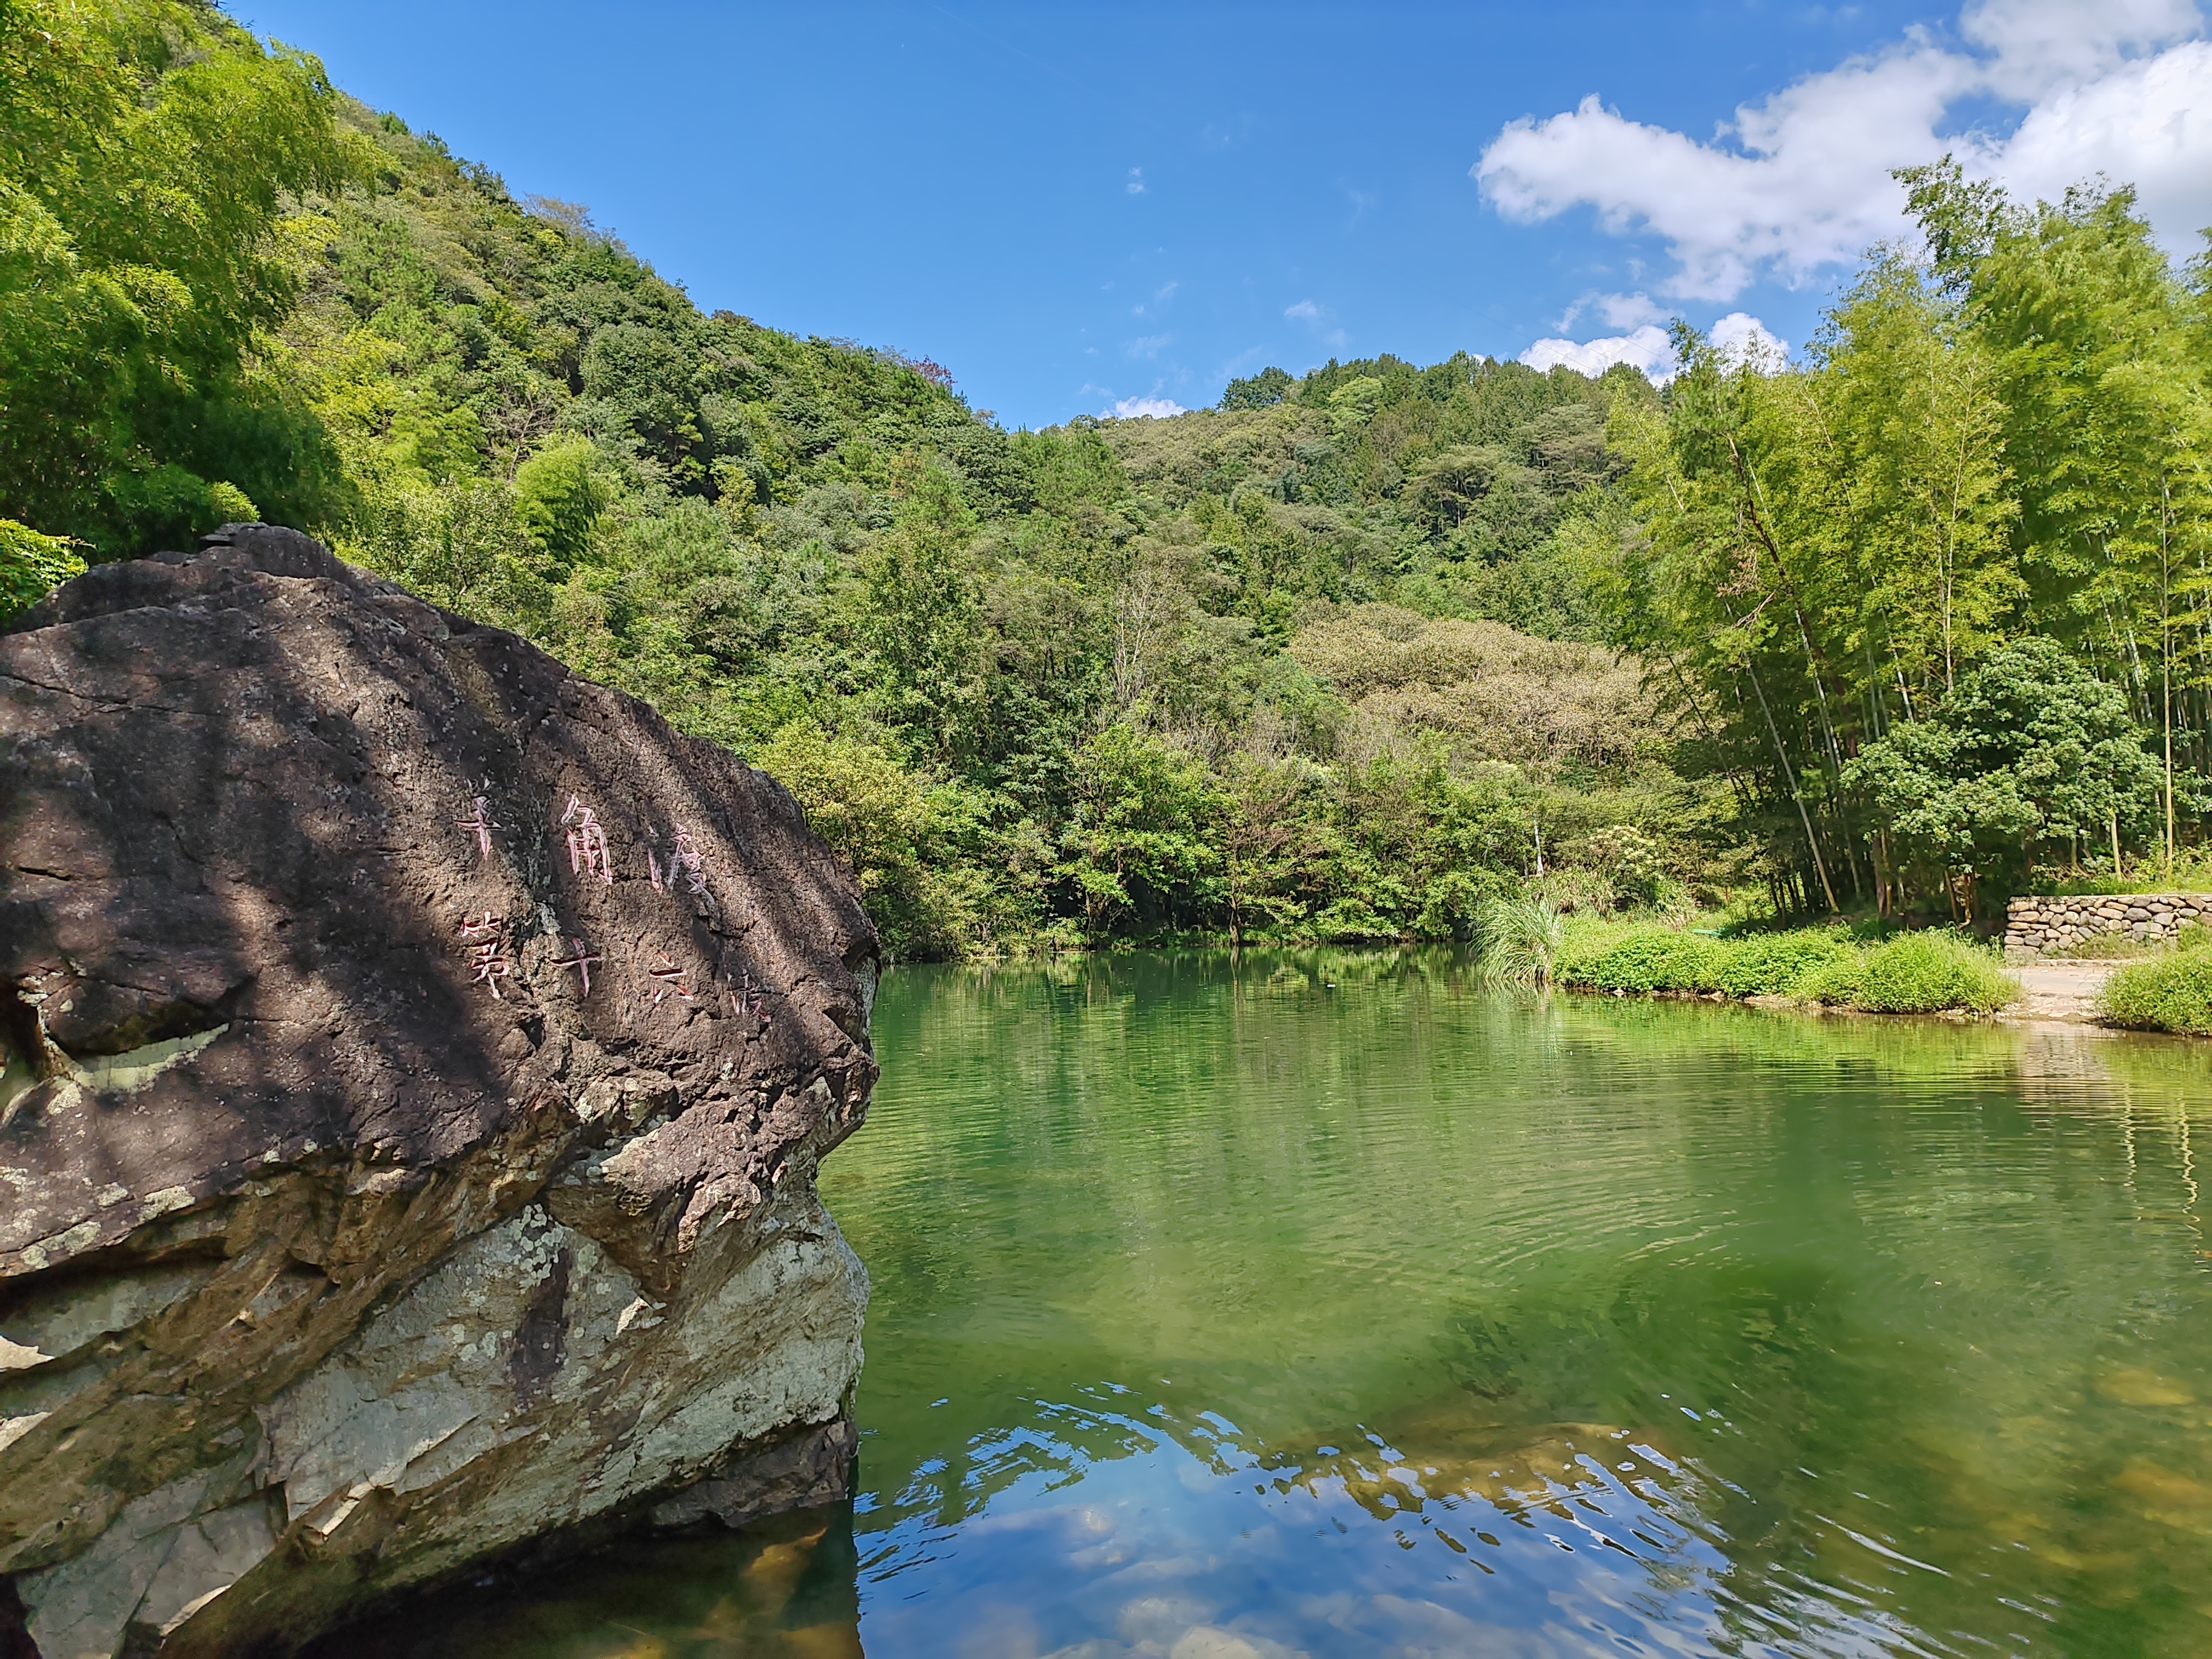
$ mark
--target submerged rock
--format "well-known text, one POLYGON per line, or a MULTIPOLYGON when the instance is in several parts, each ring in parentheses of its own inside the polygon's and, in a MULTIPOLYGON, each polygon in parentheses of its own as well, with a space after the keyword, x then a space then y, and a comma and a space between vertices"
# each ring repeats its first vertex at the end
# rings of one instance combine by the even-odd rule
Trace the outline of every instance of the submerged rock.
POLYGON ((287 1651, 371 1600, 544 1540, 574 1542, 616 1524, 735 1523, 844 1490, 866 1277, 815 1194, 817 1161, 861 1122, 876 1073, 866 1034, 878 951, 851 878, 774 781, 506 633, 465 623, 280 529, 233 526, 199 552, 94 568, 0 635, 0 1653, 33 1641, 45 1659, 287 1651))

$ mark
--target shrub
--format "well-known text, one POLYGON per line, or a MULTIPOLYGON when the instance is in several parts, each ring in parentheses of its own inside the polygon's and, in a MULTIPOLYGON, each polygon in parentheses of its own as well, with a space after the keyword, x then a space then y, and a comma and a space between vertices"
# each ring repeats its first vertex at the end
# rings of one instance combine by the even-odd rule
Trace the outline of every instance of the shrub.
POLYGON ((957 786, 930 785, 907 769, 893 753, 871 742, 825 733, 811 720, 787 726, 752 758, 793 793, 812 830, 853 867, 865 903, 893 960, 911 960, 984 953, 996 947, 1011 926, 1004 882, 995 890, 972 860, 960 857, 959 842, 973 839, 972 803, 957 786))
POLYGON ((1820 973, 1820 1000, 1843 1000, 1864 1010, 1887 1012, 1929 1012, 1956 1008, 1989 1013, 2018 999, 2021 994, 2017 981, 2003 973, 1990 953, 1948 933, 1932 932, 1902 935, 1868 952, 1858 967, 1856 993, 1846 999, 1829 997, 1830 975, 1820 973))
POLYGON ((1656 925, 1587 927, 1559 952, 1553 967, 1556 982, 1582 989, 1646 994, 1657 992, 1718 992, 1731 997, 1785 995, 1875 1012, 1924 1012, 1956 1008, 1988 1013, 2017 999, 2020 988, 1988 952, 1950 933, 1905 934, 1876 948, 1863 948, 1834 930, 1807 928, 1723 941, 1656 925))
POLYGON ((1528 884, 1530 890, 1554 905, 1562 914, 1586 917, 1603 916, 1613 911, 1622 900, 1611 878, 1598 870, 1572 867, 1555 867, 1528 884))
POLYGON ((1600 829, 1584 838, 1575 852, 1579 862, 1610 879, 1620 900, 1649 907, 1658 903, 1662 885, 1668 878, 1664 846, 1631 824, 1617 823, 1600 829))
POLYGON ((1364 899, 1355 896, 1340 899, 1314 917, 1308 929, 1315 938, 1331 943, 1383 943, 1397 940, 1403 930, 1393 921, 1378 914, 1364 899))
POLYGON ((1660 991, 1688 991, 1704 989, 1723 948, 1714 940, 1661 927, 1643 927, 1591 945, 1559 964, 1559 982, 1600 990, 1644 994, 1660 991))
POLYGON ((1794 994, 1804 1000, 1833 1006, 1856 1006, 1861 994, 1865 955, 1852 950, 1817 968, 1801 980, 1794 994))
POLYGON ((1778 933, 1757 935, 1723 943, 1708 984, 1701 987, 1738 997, 1800 994, 1808 979, 1834 964, 1856 962, 1857 953, 1847 941, 1825 930, 1801 929, 1778 933))
POLYGON ((0 625, 17 611, 34 605, 55 586, 84 572, 85 563, 69 540, 43 535, 10 520, 0 518, 0 625))
POLYGON ((2104 1023, 2129 1028, 2212 1036, 2212 950, 2200 945, 2117 971, 2106 983, 2100 1001, 2099 1018, 2104 1023))

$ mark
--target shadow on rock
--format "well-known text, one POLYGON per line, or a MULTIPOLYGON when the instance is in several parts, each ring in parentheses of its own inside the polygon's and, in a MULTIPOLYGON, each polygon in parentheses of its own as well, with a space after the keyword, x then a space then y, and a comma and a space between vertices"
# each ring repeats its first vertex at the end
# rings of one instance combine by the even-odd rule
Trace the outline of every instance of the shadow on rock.
POLYGON ((521 1550, 553 1551, 640 1521, 739 1522, 845 1492, 866 1278, 814 1193, 817 1160, 861 1122, 876 1074, 866 1033, 878 951, 851 878, 775 782, 504 632, 472 627, 345 564, 295 532, 230 526, 198 552, 98 568, 65 586, 0 637, 0 1572, 22 1615, 0 1614, 43 1655, 282 1652, 370 1602, 521 1550))

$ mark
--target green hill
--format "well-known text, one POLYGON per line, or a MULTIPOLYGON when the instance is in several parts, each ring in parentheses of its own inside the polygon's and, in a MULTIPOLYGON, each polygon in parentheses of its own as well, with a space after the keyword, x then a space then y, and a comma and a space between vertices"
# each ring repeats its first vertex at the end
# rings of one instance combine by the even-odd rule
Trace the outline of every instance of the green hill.
POLYGON ((1479 898, 1531 863, 1540 823, 1558 842, 1630 815, 1663 836, 1698 816, 1650 744, 1561 741, 1546 721, 1563 700, 1619 726, 1641 700, 1601 647, 1572 649, 1603 665, 1555 688, 1504 629, 1440 635, 1395 685, 1455 705, 1487 667, 1521 678, 1521 700, 1481 706, 1527 728, 1527 743, 1433 720, 1434 708, 1345 695, 1308 666, 1352 640, 1381 653, 1427 617, 1504 617, 1549 635, 1587 637, 1590 621, 1551 538, 1613 479, 1601 435, 1607 397, 1650 394, 1639 376, 1600 384, 1464 357, 1423 372, 1389 359, 1240 385, 1221 412, 1008 434, 974 410, 936 365, 702 313, 574 207, 512 199, 498 179, 401 124, 338 100, 335 114, 364 167, 350 189, 301 192, 280 227, 300 298, 275 335, 283 363, 336 453, 340 483, 310 525, 344 552, 459 611, 512 628, 781 775, 857 866, 896 949, 932 955, 1220 930, 1383 938, 1465 933, 1479 898))

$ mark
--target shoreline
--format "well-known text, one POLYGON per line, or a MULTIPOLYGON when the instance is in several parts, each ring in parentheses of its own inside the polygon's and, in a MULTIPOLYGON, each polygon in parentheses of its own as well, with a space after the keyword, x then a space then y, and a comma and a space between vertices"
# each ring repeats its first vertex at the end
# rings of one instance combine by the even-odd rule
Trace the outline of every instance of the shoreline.
MULTIPOLYGON (((2021 983, 2021 1001, 1986 1015, 1957 1009, 1900 1013, 1812 1002, 1786 994, 1732 996, 1724 993, 1684 990, 1622 991, 1555 982, 1553 988, 1565 994, 1594 999, 1698 1001, 1825 1018, 1850 1017, 1879 1019, 1931 1019, 1949 1023, 2005 1024, 2027 1030, 2099 1033, 2116 1036, 2195 1039, 2192 1033, 2150 1030, 2101 1024, 2094 1016, 2102 988, 2115 972, 2150 957, 2100 959, 2043 958, 2006 963, 2005 970, 2021 983)), ((1032 955, 1012 953, 1000 957, 941 963, 909 963, 896 965, 1018 966, 1025 963, 1194 950, 1241 954, 1226 942, 1177 941, 1163 945, 1133 945, 1032 955)), ((1381 954, 1443 946, 1276 941, 1244 945, 1243 951, 1273 950, 1337 950, 1381 954)))
POLYGON ((1662 991, 1638 994, 1563 985, 1558 988, 1574 995, 1603 998, 1700 1000, 1824 1018, 1845 1017, 1936 1019, 1958 1024, 1999 1024, 2036 1029, 2100 1032, 2114 1036, 2174 1036, 2190 1034, 2140 1030, 2101 1024, 2093 1017, 2104 985, 2116 971, 2143 958, 2087 960, 2051 959, 2008 963, 2005 970, 2021 983, 2022 1000, 1986 1015, 1958 1009, 1900 1013, 1814 1002, 1790 995, 1733 997, 1718 992, 1662 991))

